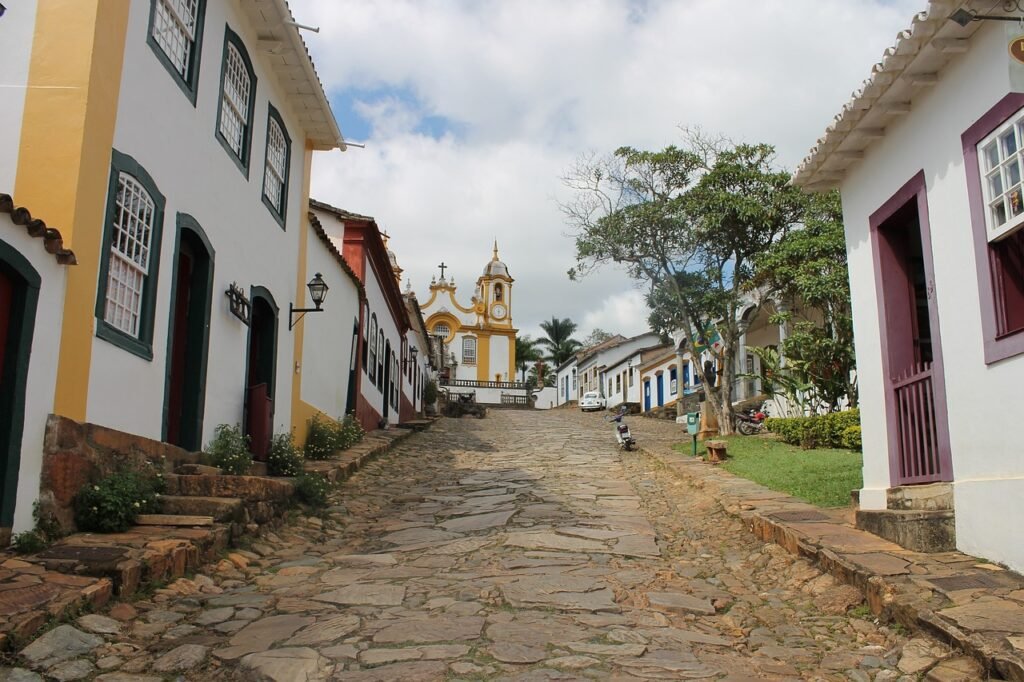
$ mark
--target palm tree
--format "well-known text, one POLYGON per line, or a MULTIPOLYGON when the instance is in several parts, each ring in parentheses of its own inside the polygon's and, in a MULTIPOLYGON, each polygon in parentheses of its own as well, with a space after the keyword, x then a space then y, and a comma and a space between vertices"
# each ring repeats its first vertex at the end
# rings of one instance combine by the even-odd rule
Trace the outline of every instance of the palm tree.
POLYGON ((541 322, 540 327, 545 333, 547 337, 538 339, 537 343, 546 347, 547 351, 547 357, 556 368, 571 357, 581 346, 580 342, 572 337, 573 332, 577 329, 577 324, 568 318, 562 319, 552 317, 550 321, 541 322))
POLYGON ((528 334, 524 336, 516 338, 515 349, 515 364, 516 368, 521 374, 521 380, 526 382, 526 373, 530 365, 541 357, 540 353, 537 347, 539 341, 531 338, 528 334))

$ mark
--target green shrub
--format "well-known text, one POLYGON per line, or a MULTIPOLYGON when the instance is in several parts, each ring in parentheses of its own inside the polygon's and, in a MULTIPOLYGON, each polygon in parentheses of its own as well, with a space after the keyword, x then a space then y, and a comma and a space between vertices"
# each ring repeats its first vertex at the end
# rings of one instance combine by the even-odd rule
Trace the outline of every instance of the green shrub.
POLYGON ((49 543, 42 535, 34 530, 29 530, 14 535, 12 539, 12 547, 17 554, 33 554, 41 551, 47 547, 49 543))
POLYGON ((88 485, 78 492, 73 503, 75 522, 80 530, 100 532, 122 532, 134 523, 139 514, 154 513, 159 510, 159 495, 163 492, 164 484, 162 476, 130 471, 114 472, 93 485, 88 485))
POLYGON ((317 414, 310 420, 305 449, 306 458, 314 460, 324 460, 330 458, 336 451, 348 449, 363 439, 364 431, 360 424, 353 415, 349 415, 338 421, 324 418, 317 414))
POLYGON ((766 422, 766 427, 772 432, 778 434, 784 442, 806 448, 828 447, 833 448, 849 447, 845 444, 845 433, 852 427, 859 427, 859 410, 855 408, 846 411, 806 417, 782 418, 769 418, 766 422))
POLYGON ((425 382, 423 389, 423 401, 424 405, 432 405, 436 402, 438 395, 438 387, 436 381, 430 379, 425 382))
POLYGON ((248 449, 249 441, 248 436, 243 434, 239 425, 220 424, 216 427, 213 440, 206 446, 206 451, 210 456, 210 460, 214 466, 222 469, 225 473, 239 475, 247 474, 252 464, 252 456, 248 449))
POLYGON ((308 429, 305 447, 305 458, 313 460, 325 460, 331 457, 338 448, 337 426, 333 420, 326 420, 317 413, 309 421, 308 429))
POLYGON ((270 476, 285 476, 290 477, 298 475, 303 469, 303 454, 295 444, 291 432, 273 435, 270 449, 267 459, 267 468, 270 476))
POLYGON ((850 426, 844 429, 842 436, 842 443, 843 447, 857 451, 862 451, 862 439, 861 428, 858 424, 854 426, 850 426))
POLYGON ((328 496, 332 488, 330 482, 324 477, 318 474, 310 473, 304 473, 296 479, 296 494, 300 502, 315 508, 323 508, 327 506, 328 500, 328 496))
POLYGON ((339 449, 348 449, 361 441, 365 434, 364 430, 354 415, 346 415, 337 425, 339 449))

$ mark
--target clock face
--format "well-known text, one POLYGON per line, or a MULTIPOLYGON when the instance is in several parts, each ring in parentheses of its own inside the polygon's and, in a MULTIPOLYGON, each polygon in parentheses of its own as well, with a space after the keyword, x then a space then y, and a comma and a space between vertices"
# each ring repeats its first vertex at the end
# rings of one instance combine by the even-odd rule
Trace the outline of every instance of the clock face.
POLYGON ((506 310, 503 304, 495 304, 492 308, 492 313, 494 317, 499 318, 504 318, 506 314, 506 310))

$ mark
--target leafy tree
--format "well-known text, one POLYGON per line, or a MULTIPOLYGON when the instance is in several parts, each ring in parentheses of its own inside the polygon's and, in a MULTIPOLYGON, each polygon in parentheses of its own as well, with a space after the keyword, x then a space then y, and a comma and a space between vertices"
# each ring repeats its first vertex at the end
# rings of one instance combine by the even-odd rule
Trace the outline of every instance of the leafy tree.
POLYGON ((857 404, 858 392, 855 374, 855 359, 847 255, 839 196, 834 192, 826 194, 807 195, 802 229, 794 229, 756 258, 757 273, 753 284, 769 295, 792 304, 798 302, 800 310, 814 310, 816 320, 793 313, 794 306, 773 316, 773 322, 791 324, 791 330, 783 344, 779 373, 789 375, 793 384, 807 387, 800 396, 812 403, 809 408, 837 410, 844 396, 853 407, 857 404))
POLYGON ((581 342, 571 337, 577 328, 577 324, 568 318, 560 319, 553 316, 550 321, 541 322, 540 326, 547 336, 537 339, 537 343, 545 348, 547 352, 545 358, 549 360, 556 368, 568 359, 581 347, 581 342))
POLYGON ((611 339, 613 335, 610 333, 599 328, 596 328, 582 341, 581 346, 584 348, 591 348, 611 339))
POLYGON ((787 233, 801 215, 804 199, 799 190, 789 185, 789 174, 774 167, 774 148, 765 144, 732 144, 723 139, 711 139, 698 132, 686 131, 686 148, 671 146, 655 153, 622 146, 609 157, 581 159, 563 180, 575 192, 573 200, 561 206, 576 237, 577 264, 568 274, 577 278, 608 262, 623 265, 633 277, 647 284, 652 327, 659 332, 680 334, 690 341, 717 332, 721 340, 718 352, 722 374, 714 386, 706 380, 703 363, 694 363, 724 434, 733 429, 732 397, 739 337, 738 313, 754 276, 755 257, 787 233))
POLYGON ((516 338, 515 349, 515 365, 520 374, 521 381, 526 381, 526 374, 531 364, 541 358, 540 352, 537 348, 539 341, 531 338, 529 334, 524 336, 516 338))

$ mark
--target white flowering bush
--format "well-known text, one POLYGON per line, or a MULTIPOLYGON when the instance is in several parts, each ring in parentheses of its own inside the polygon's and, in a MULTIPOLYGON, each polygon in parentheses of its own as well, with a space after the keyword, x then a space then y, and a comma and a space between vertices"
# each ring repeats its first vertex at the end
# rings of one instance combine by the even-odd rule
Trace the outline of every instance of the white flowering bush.
POLYGON ((248 436, 243 434, 239 425, 220 424, 216 427, 213 440, 207 445, 205 451, 210 457, 212 464, 228 474, 241 475, 247 474, 252 464, 252 454, 248 451, 249 440, 248 436))
POLYGON ((324 418, 316 414, 309 422, 305 451, 306 458, 313 460, 324 460, 330 458, 336 451, 348 449, 363 439, 364 431, 359 422, 351 415, 347 416, 340 421, 324 418))
POLYGON ((161 475, 150 472, 120 471, 105 477, 96 483, 88 485, 78 492, 73 503, 75 522, 79 530, 107 533, 122 532, 134 523, 139 514, 157 513, 160 507, 159 498, 164 489, 164 481, 161 475))
POLYGON ((270 476, 284 476, 291 477, 296 476, 302 471, 303 463, 303 455, 296 445, 291 433, 274 434, 271 443, 271 447, 267 459, 267 468, 270 476))

